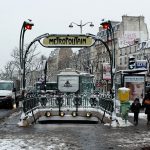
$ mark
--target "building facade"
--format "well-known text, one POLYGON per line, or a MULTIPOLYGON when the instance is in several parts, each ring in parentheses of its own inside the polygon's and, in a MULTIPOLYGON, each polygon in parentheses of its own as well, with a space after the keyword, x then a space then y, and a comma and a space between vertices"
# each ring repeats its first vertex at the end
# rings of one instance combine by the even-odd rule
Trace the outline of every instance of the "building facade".
MULTIPOLYGON (((99 31, 97 34, 101 39, 107 43, 111 53, 111 55, 113 51, 115 58, 115 64, 116 72, 120 70, 127 70, 128 68, 128 60, 129 56, 133 56, 137 59, 145 59, 149 57, 148 50, 143 46, 149 44, 144 41, 147 41, 149 37, 148 35, 148 31, 146 23, 144 21, 144 17, 142 16, 122 16, 122 20, 121 22, 115 21, 111 21, 113 33, 107 33, 109 32, 101 27, 100 26, 99 31)), ((95 54, 95 60, 97 61, 97 65, 95 66, 97 69, 92 73, 95 75, 96 81, 100 84, 96 84, 100 87, 99 89, 103 92, 107 92, 110 88, 111 81, 109 77, 107 80, 105 72, 106 65, 112 63, 110 59, 109 54, 106 49, 104 45, 100 42, 96 42, 95 49, 91 50, 91 53, 95 54), (98 69, 98 73, 96 70, 98 69)))

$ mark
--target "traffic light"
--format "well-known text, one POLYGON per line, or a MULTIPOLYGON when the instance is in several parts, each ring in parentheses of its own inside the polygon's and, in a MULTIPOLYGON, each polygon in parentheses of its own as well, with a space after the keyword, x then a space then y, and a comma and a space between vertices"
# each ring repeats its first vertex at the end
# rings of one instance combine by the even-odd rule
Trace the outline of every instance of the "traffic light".
POLYGON ((24 21, 24 25, 23 23, 24 27, 24 29, 27 30, 31 30, 32 29, 32 25, 33 27, 34 25, 30 19, 28 21, 24 21))
POLYGON ((128 69, 134 69, 135 67, 135 57, 131 56, 130 58, 129 56, 128 69))
POLYGON ((103 20, 103 21, 100 25, 104 28, 102 29, 109 30, 111 29, 111 25, 110 21, 106 21, 103 20))

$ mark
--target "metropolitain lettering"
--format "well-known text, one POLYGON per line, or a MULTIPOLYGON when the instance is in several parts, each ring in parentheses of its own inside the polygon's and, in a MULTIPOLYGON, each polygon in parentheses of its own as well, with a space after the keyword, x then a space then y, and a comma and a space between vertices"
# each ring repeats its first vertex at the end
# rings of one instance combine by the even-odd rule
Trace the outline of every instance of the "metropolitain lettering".
POLYGON ((67 37, 58 37, 54 38, 50 38, 49 40, 49 44, 52 45, 86 45, 87 41, 87 39, 86 38, 72 37, 71 38, 67 37))

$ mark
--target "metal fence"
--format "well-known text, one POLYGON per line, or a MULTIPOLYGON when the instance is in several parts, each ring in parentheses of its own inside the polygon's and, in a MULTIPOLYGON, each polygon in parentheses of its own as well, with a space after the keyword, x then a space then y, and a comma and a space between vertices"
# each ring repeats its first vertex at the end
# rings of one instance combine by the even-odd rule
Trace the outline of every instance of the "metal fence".
POLYGON ((31 93, 33 94, 27 94, 23 100, 23 112, 26 114, 30 113, 28 112, 33 112, 33 110, 41 108, 43 109, 46 108, 59 108, 59 112, 61 108, 66 108, 71 109, 75 108, 77 112, 79 108, 88 109, 86 108, 91 108, 100 109, 104 111, 105 112, 109 113, 109 114, 113 112, 113 102, 111 98, 111 95, 107 94, 98 94, 94 95, 90 93, 87 93, 78 95, 73 93, 74 94, 70 94, 52 95, 48 94, 42 95, 35 93, 31 93))

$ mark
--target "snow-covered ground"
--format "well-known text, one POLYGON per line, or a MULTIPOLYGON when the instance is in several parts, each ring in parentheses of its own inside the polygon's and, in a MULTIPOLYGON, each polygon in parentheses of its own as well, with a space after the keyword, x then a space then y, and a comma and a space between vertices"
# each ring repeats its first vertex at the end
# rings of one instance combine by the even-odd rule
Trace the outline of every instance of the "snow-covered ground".
MULTIPOLYGON (((62 136, 66 137, 71 134, 66 133, 68 129, 73 127, 71 126, 73 125, 68 125, 68 128, 65 124, 64 126, 58 125, 56 126, 52 125, 45 129, 45 125, 43 130, 47 130, 45 133, 41 132, 43 134, 38 133, 38 131, 42 129, 34 127, 31 131, 34 134, 30 134, 30 127, 29 126, 29 131, 26 127, 25 130, 27 129, 27 134, 25 131, 24 133, 24 128, 15 127, 15 131, 10 131, 13 129, 12 120, 16 122, 18 121, 17 116, 20 118, 21 112, 16 112, 11 115, 6 122, 1 125, 4 127, 4 131, 0 128, 5 134, 0 134, 0 150, 71 150, 69 149, 76 150, 81 150, 80 147, 83 143, 80 146, 75 136, 68 137, 69 140, 66 139, 56 134, 54 134, 57 131, 59 131, 64 135, 62 136), (23 132, 22 133, 22 134, 18 132, 19 131, 23 132), (48 130, 49 134, 46 134, 48 130)), ((114 129, 107 127, 103 128, 100 124, 96 125, 96 128, 93 129, 94 125, 88 126, 88 125, 83 128, 79 125, 80 127, 75 126, 74 128, 79 129, 80 128, 89 130, 88 133, 94 133, 93 142, 94 144, 96 141, 96 139, 100 139, 98 138, 99 133, 101 135, 111 143, 116 143, 116 146, 123 150, 127 149, 128 150, 132 150, 131 147, 137 148, 137 149, 146 146, 149 146, 149 138, 150 134, 149 129, 146 124, 147 117, 145 113, 141 112, 139 115, 139 121, 142 126, 133 127, 135 126, 130 122, 134 114, 129 112, 128 116, 130 117, 130 121, 125 122, 121 117, 117 117, 118 123, 118 127, 120 128, 112 128, 114 129), (97 136, 96 133, 99 132, 97 136)), ((92 137, 89 141, 86 137, 83 141, 87 140, 87 143, 85 145, 89 142, 91 142, 92 137)), ((77 134, 81 136, 85 134, 87 132, 83 132, 81 135, 80 133, 82 130, 77 134)), ((39 126, 38 124, 34 126, 39 126)), ((42 124, 41 127, 43 128, 42 124)), ((104 150, 106 149, 101 149, 104 150)))
MULTIPOLYGON (((139 113, 139 119, 147 119, 147 115, 144 113, 139 113)), ((134 115, 134 113, 129 113, 128 115, 133 117, 134 115)))
POLYGON ((7 138, 9 139, 0 139, 0 150, 63 150, 61 149, 65 150, 69 150, 69 146, 68 148, 65 143, 64 144, 63 140, 59 139, 56 137, 51 137, 45 141, 45 144, 44 141, 39 139, 40 138, 34 139, 36 138, 32 139, 29 139, 29 138, 25 140, 25 139, 16 138, 14 139, 11 137, 7 138))
MULTIPOLYGON (((112 122, 111 126, 114 127, 122 127, 133 126, 133 124, 127 120, 127 122, 124 121, 126 120, 124 120, 120 117, 116 117, 116 119, 118 122, 117 124, 116 121, 114 126, 112 122)), ((147 115, 144 113, 139 113, 139 119, 142 119, 147 120, 147 115)), ((134 117, 134 113, 128 113, 129 118, 130 117, 134 117)), ((109 126, 111 124, 106 123, 105 125, 109 126)))

